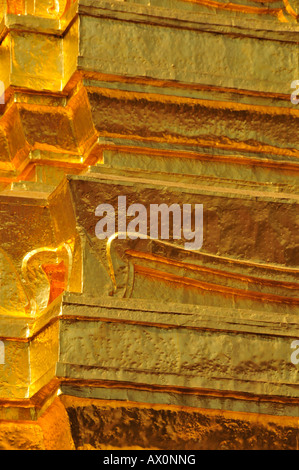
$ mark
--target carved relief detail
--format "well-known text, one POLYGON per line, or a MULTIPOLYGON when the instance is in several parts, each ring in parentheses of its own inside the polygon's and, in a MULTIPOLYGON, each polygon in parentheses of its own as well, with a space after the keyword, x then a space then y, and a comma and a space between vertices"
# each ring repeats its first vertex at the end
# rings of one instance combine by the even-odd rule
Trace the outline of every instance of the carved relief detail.
POLYGON ((46 309, 49 304, 69 286, 70 274, 72 270, 72 249, 69 243, 62 243, 57 248, 48 247, 44 247, 33 250, 25 255, 22 262, 21 276, 8 255, 0 248, 0 314, 14 313, 21 314, 25 312, 35 315, 36 313, 46 309))

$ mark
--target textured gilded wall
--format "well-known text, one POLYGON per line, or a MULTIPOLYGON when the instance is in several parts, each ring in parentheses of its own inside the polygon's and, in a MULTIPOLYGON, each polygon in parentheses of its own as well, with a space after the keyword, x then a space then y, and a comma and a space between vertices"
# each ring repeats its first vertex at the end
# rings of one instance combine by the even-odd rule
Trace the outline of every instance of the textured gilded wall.
POLYGON ((0 0, 0 77, 4 90, 0 111, 0 354, 0 449, 298 449, 299 421, 298 367, 291 344, 299 338, 298 141, 299 104, 291 100, 292 83, 299 79, 298 0, 241 1, 184 0, 116 1, 92 0, 0 0), (126 196, 127 204, 142 203, 150 215, 151 204, 203 204, 203 244, 199 250, 184 249, 184 240, 170 239, 102 239, 95 235, 97 205, 110 203, 116 210, 116 222, 122 217, 117 209, 119 196, 126 196))

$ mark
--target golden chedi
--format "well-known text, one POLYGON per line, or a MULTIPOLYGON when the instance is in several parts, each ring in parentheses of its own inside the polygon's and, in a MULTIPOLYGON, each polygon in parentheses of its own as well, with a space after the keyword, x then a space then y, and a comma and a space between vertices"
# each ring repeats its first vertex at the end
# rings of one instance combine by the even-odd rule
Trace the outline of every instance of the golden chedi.
POLYGON ((118 1, 90 0, 9 0, 0 2, 0 449, 298 449, 299 408, 298 175, 299 62, 298 57, 298 0, 241 1, 183 0, 118 1))

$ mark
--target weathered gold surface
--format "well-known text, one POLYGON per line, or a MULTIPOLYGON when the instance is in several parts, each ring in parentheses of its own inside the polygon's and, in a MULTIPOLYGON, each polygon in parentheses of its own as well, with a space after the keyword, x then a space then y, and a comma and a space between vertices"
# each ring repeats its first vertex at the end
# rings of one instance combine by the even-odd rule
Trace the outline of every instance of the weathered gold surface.
POLYGON ((291 362, 292 342, 298 338, 299 271, 298 246, 298 130, 299 106, 291 102, 292 82, 299 79, 298 0, 240 1, 185 0, 117 1, 91 0, 8 0, 0 3, 0 77, 5 89, 5 103, 0 105, 0 339, 4 345, 5 361, 0 364, 0 449, 128 449, 298 449, 299 415, 298 364, 291 362), (97 240, 95 208, 103 202, 116 206, 119 195, 126 196, 128 203, 204 204, 203 247, 198 251, 184 250, 184 240, 136 240, 97 240))
POLYGON ((80 450, 107 449, 152 449, 175 450, 204 450, 208 448, 212 450, 298 450, 298 418, 276 417, 265 415, 255 415, 251 413, 234 413, 225 411, 201 409, 164 405, 143 404, 133 403, 125 404, 120 401, 86 399, 65 396, 61 399, 67 410, 73 432, 75 447, 80 450), (95 431, 91 434, 88 425, 92 421, 95 431))
POLYGON ((7 420, 0 422, 0 450, 74 450, 74 445, 70 430, 69 420, 65 408, 57 397, 56 399, 36 422, 23 420, 19 422, 7 420))

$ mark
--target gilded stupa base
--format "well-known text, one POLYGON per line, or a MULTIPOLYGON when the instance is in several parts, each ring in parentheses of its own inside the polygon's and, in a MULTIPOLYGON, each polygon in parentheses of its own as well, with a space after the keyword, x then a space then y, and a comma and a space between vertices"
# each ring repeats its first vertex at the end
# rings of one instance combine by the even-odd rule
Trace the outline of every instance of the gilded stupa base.
MULTIPOLYGON (((47 410, 36 420, 0 421, 0 450, 95 450, 148 450, 152 449, 166 450, 298 450, 298 439, 299 421, 297 417, 275 416, 261 414, 236 412, 160 404, 141 403, 132 401, 105 400, 62 395, 55 398, 47 410)), ((9 404, 4 405, 9 409, 9 404)))
POLYGON ((150 449, 171 450, 222 449, 299 449, 299 399, 298 248, 298 121, 299 115, 298 0, 75 0, 0 0, 0 449, 150 449), (203 206, 202 242, 190 248, 191 211, 203 206), (100 237, 96 227, 104 221, 97 209, 107 203, 115 227, 107 237, 100 237), (173 206, 190 207, 189 229, 177 235, 173 206), (161 216, 152 234, 151 206, 160 207, 161 216), (128 236, 127 221, 142 234, 140 238, 128 236), (168 239, 161 231, 168 219, 168 239), (126 201, 125 216, 118 201, 126 201), (144 214, 137 225, 133 215, 144 214))

